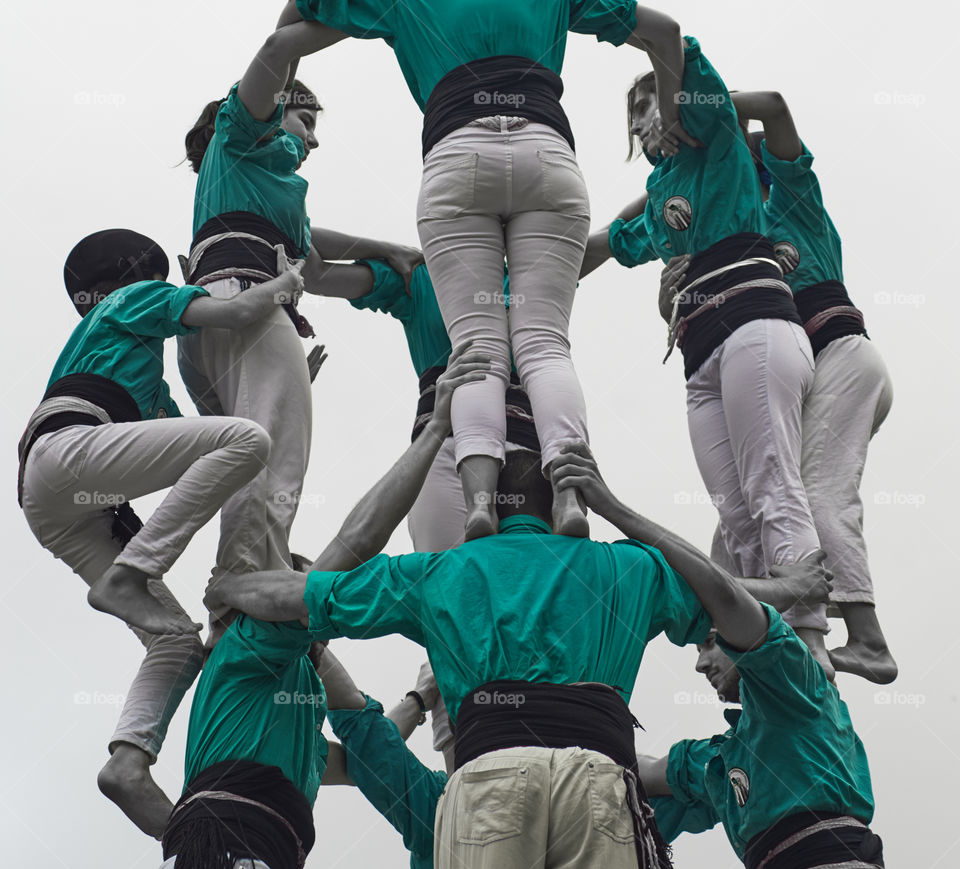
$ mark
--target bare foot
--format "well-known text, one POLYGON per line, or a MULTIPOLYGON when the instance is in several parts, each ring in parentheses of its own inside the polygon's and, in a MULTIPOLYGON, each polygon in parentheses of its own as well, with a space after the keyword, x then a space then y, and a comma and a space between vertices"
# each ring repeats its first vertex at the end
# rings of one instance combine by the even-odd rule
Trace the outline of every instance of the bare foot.
POLYGON ((190 621, 187 616, 171 611, 152 595, 147 588, 147 578, 145 574, 132 568, 114 564, 91 587, 87 595, 88 602, 94 609, 111 614, 133 626, 152 634, 187 634, 201 631, 202 625, 190 621))
POLYGON ((495 511, 484 505, 480 505, 468 513, 465 525, 465 542, 494 534, 497 530, 498 524, 495 511))
POLYGON ((861 643, 848 643, 847 645, 829 651, 829 656, 836 670, 853 674, 877 684, 889 684, 897 678, 898 666, 885 644, 882 648, 873 648, 861 643))
POLYGON ((822 631, 806 628, 795 628, 796 634, 808 647, 813 657, 822 667, 829 681, 834 683, 836 675, 835 669, 825 645, 825 635, 822 631))
POLYGON ((139 748, 128 743, 120 743, 98 776, 98 786, 102 793, 117 805, 140 830, 160 841, 174 805, 153 780, 149 770, 149 756, 139 748))
POLYGON ((585 512, 578 499, 578 493, 574 487, 555 492, 552 518, 554 533, 561 535, 584 538, 589 536, 589 526, 585 512))

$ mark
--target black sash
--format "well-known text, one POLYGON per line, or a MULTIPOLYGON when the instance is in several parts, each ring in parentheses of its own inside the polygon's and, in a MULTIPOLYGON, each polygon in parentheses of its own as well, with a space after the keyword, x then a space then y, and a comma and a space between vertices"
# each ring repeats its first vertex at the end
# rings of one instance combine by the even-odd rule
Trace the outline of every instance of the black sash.
POLYGON ((830 280, 804 288, 795 295, 795 302, 802 321, 809 335, 813 352, 815 356, 830 343, 838 338, 856 334, 867 335, 862 313, 855 308, 842 282, 830 280), (811 328, 811 324, 817 316, 832 309, 837 309, 837 313, 815 328, 811 328))

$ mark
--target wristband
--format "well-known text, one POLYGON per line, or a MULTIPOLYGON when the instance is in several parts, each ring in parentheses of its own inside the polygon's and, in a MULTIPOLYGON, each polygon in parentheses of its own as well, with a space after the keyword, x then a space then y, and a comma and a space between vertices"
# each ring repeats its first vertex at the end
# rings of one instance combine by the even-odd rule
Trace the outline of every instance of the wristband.
POLYGON ((412 690, 406 693, 405 698, 413 696, 416 701, 420 709, 420 717, 417 723, 418 727, 426 722, 426 706, 421 694, 417 690, 412 690))

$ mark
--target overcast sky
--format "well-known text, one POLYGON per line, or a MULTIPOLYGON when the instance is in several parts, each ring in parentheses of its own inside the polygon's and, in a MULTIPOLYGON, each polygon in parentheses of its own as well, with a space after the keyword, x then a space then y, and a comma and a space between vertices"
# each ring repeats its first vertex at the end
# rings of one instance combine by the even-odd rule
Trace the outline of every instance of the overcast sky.
MULTIPOLYGON (((142 649, 123 624, 87 607, 83 582, 35 541, 14 501, 15 446, 76 317, 62 284, 62 261, 79 237, 103 228, 126 225, 160 240, 172 260, 189 247, 195 175, 181 162, 183 136, 207 101, 227 93, 272 27, 282 3, 172 0, 154 3, 55 1, 4 6, 0 85, 8 119, 0 147, 8 309, 0 342, 2 430, 9 488, 0 508, 9 562, 0 595, 4 681, 0 834, 7 863, 25 867, 157 867, 161 851, 96 790, 95 778, 142 649)), ((926 0, 903 5, 829 0, 707 3, 679 0, 664 8, 695 36, 731 88, 781 90, 816 161, 827 206, 844 240, 846 283, 893 375, 896 395, 891 415, 872 445, 862 488, 880 619, 901 668, 898 682, 882 689, 845 674, 837 681, 869 754, 877 806, 874 828, 885 840, 887 865, 929 869, 960 864, 956 785, 960 769, 960 690, 957 678, 958 472, 957 360, 956 221, 948 207, 956 192, 957 141, 954 22, 926 0)), ((572 320, 574 355, 587 398, 592 442, 607 481, 623 500, 707 549, 715 519, 688 445, 681 359, 661 365, 666 331, 656 312, 657 266, 628 271, 611 262, 582 284, 572 320)), ((318 127, 319 146, 301 171, 309 181, 308 212, 316 225, 416 244, 415 205, 420 180, 420 116, 387 45, 350 40, 302 63, 301 75, 327 107, 318 127)), ((418 393, 400 324, 341 302, 305 300, 304 309, 331 355, 314 388, 314 444, 292 548, 313 558, 353 504, 406 447, 418 393)), ((625 164, 624 92, 635 75, 650 69, 644 54, 571 34, 564 73, 565 99, 599 227, 643 190, 647 164, 625 164)), ((706 680, 694 672, 695 652, 657 640, 648 650, 630 708, 647 730, 638 734, 638 750, 662 754, 676 738, 709 736, 725 727, 706 680)), ((356 792, 324 789, 316 802, 317 845, 307 867, 406 867, 401 839, 356 792)), ((404 639, 334 645, 362 688, 389 706, 412 687, 424 654, 404 639)), ((211 522, 194 540, 167 579, 194 618, 202 618, 201 594, 215 554, 217 525, 211 522)), ((189 694, 172 726, 154 775, 174 800, 181 790, 189 694)), ((676 866, 740 866, 720 831, 677 841, 676 866)), ((167 347, 167 378, 184 413, 194 412, 177 374, 173 341, 167 347)), ((424 727, 411 740, 423 761, 441 768, 424 727)), ((403 527, 387 547, 395 555, 411 548, 403 527)), ((593 537, 615 540, 616 531, 594 517, 593 537)), ((136 503, 145 516, 160 502, 156 496, 136 503)), ((827 644, 843 644, 841 622, 827 644)))

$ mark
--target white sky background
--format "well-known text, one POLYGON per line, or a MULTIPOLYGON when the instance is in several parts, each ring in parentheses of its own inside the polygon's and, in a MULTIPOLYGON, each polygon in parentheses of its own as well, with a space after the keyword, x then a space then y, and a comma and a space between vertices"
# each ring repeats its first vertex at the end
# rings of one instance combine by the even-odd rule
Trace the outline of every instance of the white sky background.
MULTIPOLYGON (((8 567, 1 585, 4 774, 0 779, 0 835, 6 862, 23 867, 156 867, 160 846, 139 833, 95 787, 123 696, 143 656, 140 645, 121 623, 87 607, 84 584, 34 540, 14 501, 14 447, 76 317, 62 286, 63 258, 81 236, 104 227, 129 226, 160 240, 172 261, 189 247, 195 175, 181 161, 183 137, 202 107, 238 79, 275 22, 281 2, 167 0, 155 4, 58 1, 5 5, 0 43, 0 97, 9 115, 0 147, 4 178, 0 204, 9 302, 0 343, 2 430, 7 489, 0 505, 8 567)), ((958 430, 955 403, 957 296, 948 290, 956 252, 955 219, 950 211, 957 158, 955 31, 930 2, 674 2, 664 6, 702 45, 731 88, 781 90, 816 161, 828 208, 844 240, 846 283, 893 375, 897 394, 891 415, 872 445, 862 487, 880 618, 902 671, 897 683, 884 689, 842 674, 838 682, 870 757, 877 808, 874 829, 884 838, 888 865, 946 869, 960 863, 955 783, 960 773, 956 611, 958 430)), ((575 358, 587 398, 593 446, 611 488, 627 502, 707 549, 715 520, 688 445, 681 359, 661 367, 665 329, 656 311, 657 266, 628 271, 611 262, 581 285, 572 325, 575 358)), ((314 224, 416 244, 415 205, 419 185, 421 118, 386 44, 348 41, 303 62, 300 73, 328 109, 317 127, 320 145, 301 170, 311 184, 307 207, 314 224)), ((292 548, 314 558, 348 510, 407 445, 418 390, 399 323, 336 301, 305 300, 304 308, 331 354, 314 388, 314 446, 292 548)), ((625 164, 624 93, 633 76, 650 68, 644 54, 571 34, 564 73, 565 100, 593 201, 594 226, 603 225, 644 187, 646 163, 625 164)), ((659 640, 649 648, 631 706, 647 733, 637 733, 640 751, 662 754, 677 738, 711 735, 725 726, 705 680, 693 671, 696 654, 659 640)), ((400 838, 356 792, 322 789, 316 805, 318 843, 307 867, 407 866, 400 838)), ((404 639, 335 644, 360 686, 389 706, 411 688, 424 653, 404 639)), ((199 533, 167 579, 194 618, 202 617, 201 593, 215 554, 217 523, 199 533)), ((189 695, 172 726, 154 775, 175 800, 181 787, 189 695)), ((740 866, 720 831, 678 841, 676 866, 740 866)), ((184 413, 194 412, 178 377, 172 340, 167 347, 167 378, 184 413)), ((421 758, 439 768, 424 727, 411 740, 421 758)), ((398 554, 411 548, 405 528, 396 533, 387 551, 398 554)), ((593 537, 615 540, 615 530, 594 518, 593 537)), ((136 503, 143 516, 160 502, 156 496, 136 503)), ((829 642, 842 644, 841 622, 829 642)))

